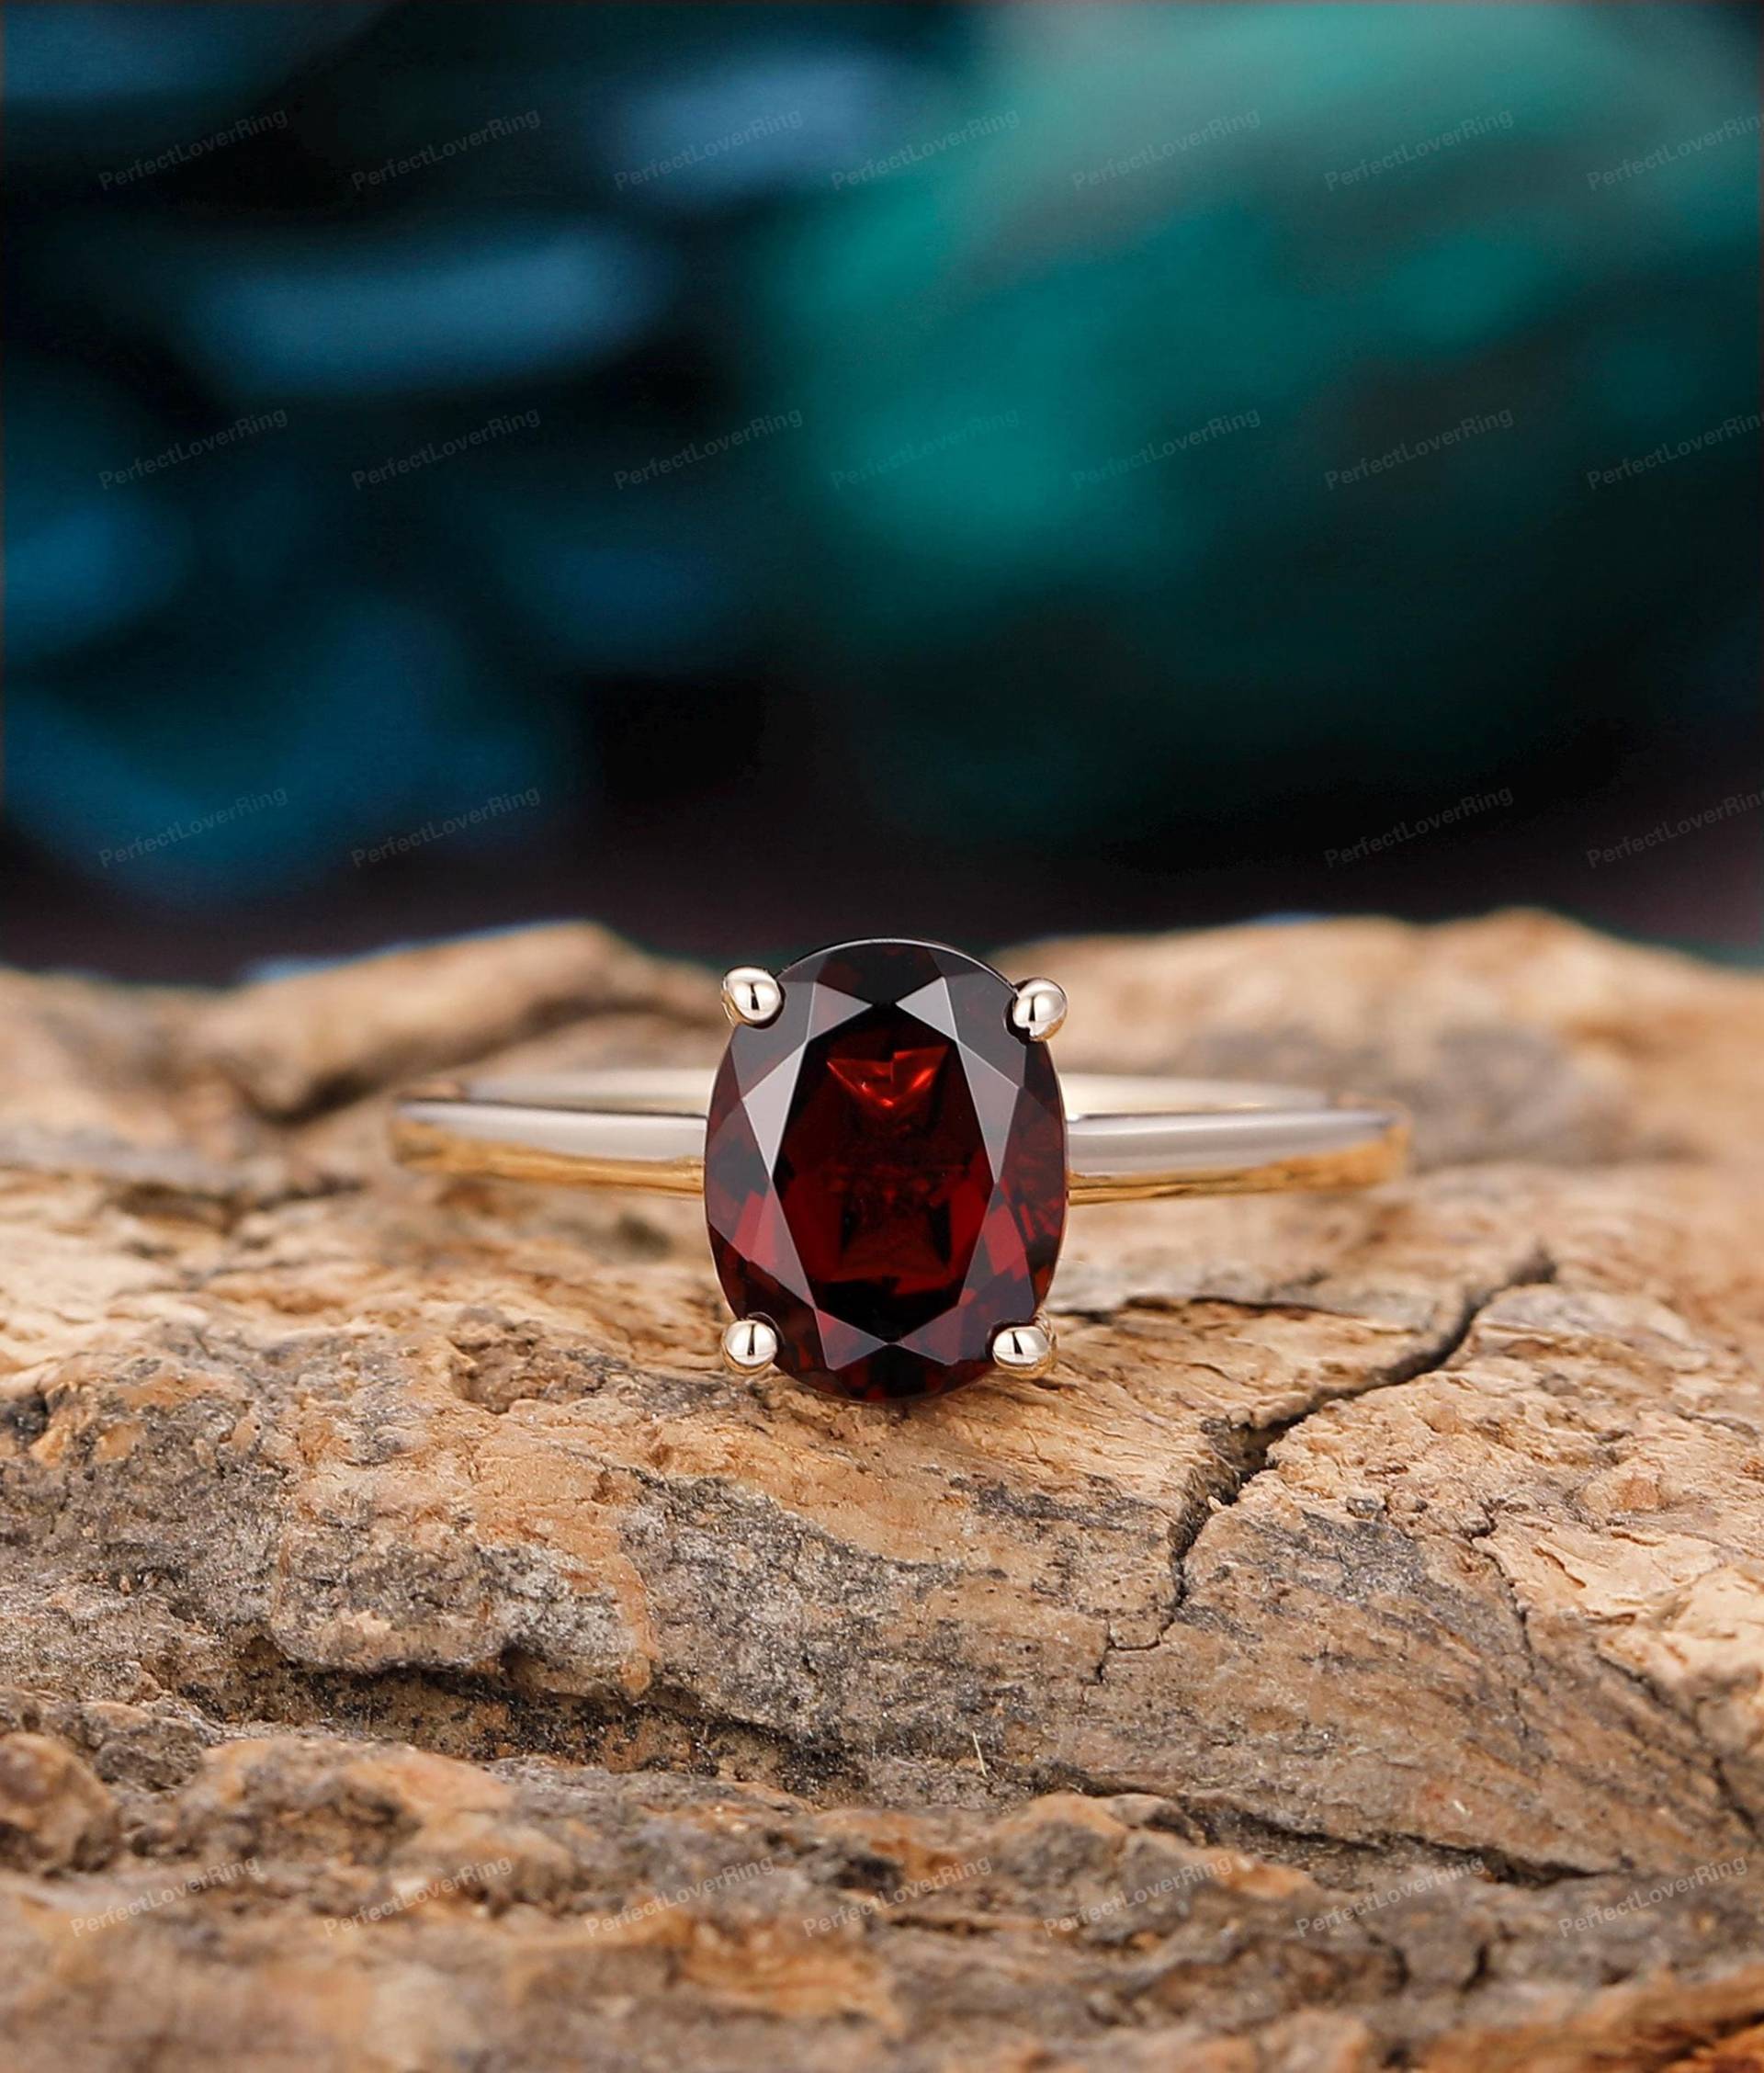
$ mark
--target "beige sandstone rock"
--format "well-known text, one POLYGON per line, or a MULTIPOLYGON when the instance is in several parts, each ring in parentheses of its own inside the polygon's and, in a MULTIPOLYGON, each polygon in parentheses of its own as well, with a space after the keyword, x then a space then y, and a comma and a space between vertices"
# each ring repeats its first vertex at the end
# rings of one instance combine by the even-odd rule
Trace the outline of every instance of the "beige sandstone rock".
POLYGON ((0 2060, 27 2073, 170 2067, 390 2073, 556 2067, 1183 2073, 1572 2073, 1764 2067, 1764 1930, 1756 1827, 1764 1811, 1763 983, 1517 913, 1428 931, 1377 921, 1034 949, 1074 996, 1063 1063, 1300 1078, 1403 1094, 1418 1111, 1418 1174, 1370 1195, 1167 1203, 1078 1213, 1053 1300, 1065 1355, 1057 1376, 883 1412, 725 1377, 715 1358, 720 1308, 691 1206, 417 1180, 385 1161, 384 1095, 401 1076, 488 1058, 518 1066, 714 1059, 721 1029, 711 975, 655 962, 585 926, 447 946, 215 997, 0 975, 0 2060))

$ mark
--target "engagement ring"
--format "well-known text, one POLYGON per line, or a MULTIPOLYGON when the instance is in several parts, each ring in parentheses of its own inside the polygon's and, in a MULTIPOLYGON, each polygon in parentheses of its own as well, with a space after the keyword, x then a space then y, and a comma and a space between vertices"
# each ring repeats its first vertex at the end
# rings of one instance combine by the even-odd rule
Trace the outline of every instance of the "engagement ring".
POLYGON ((944 1394, 995 1370, 1023 1377, 1046 1374, 1056 1354, 1044 1309, 1069 1206, 1148 1197, 1372 1184, 1401 1171, 1408 1122, 1398 1104, 1272 1085, 1150 1077, 1057 1073, 1049 1044, 1068 1012, 1062 989, 1043 978, 1013 984, 986 964, 939 945, 885 938, 817 951, 777 973, 737 967, 722 981, 731 1036, 718 1070, 639 1070, 476 1082, 413 1089, 396 1107, 393 1145, 407 1164, 451 1174, 703 1195, 716 1269, 734 1317, 723 1336, 723 1357, 741 1375, 775 1366, 815 1389, 847 1399, 892 1400, 944 1394))

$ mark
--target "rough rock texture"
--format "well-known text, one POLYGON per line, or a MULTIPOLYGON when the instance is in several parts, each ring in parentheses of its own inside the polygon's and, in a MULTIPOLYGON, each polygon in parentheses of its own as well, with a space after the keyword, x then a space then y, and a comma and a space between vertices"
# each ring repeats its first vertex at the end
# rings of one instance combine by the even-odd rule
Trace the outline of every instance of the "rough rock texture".
POLYGON ((1486 2073, 1764 2068, 1764 1912, 1755 1856, 1764 1798, 1763 984, 1520 914, 1423 932, 1378 922, 1039 947, 1008 962, 1054 971, 1075 999, 1061 1062, 1301 1078, 1404 1094, 1419 1114, 1417 1177, 1363 1196, 1248 1198, 1079 1212, 1054 1297, 1066 1359, 1050 1383, 983 1384, 946 1402, 884 1411, 726 1378, 714 1359, 720 1308, 691 1206, 431 1182, 391 1169, 381 1150, 387 1088, 437 1066, 713 1059, 720 1036, 712 980, 572 926, 418 951, 216 997, 0 975, 0 2054, 7 2069, 713 2069, 1486 2073))

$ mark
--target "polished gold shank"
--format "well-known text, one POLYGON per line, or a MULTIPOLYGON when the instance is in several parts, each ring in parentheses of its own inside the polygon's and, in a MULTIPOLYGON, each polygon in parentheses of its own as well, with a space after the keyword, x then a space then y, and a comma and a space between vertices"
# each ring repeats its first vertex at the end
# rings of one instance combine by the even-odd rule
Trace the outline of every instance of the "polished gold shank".
MULTIPOLYGON (((1063 1080, 1069 1130, 1069 1198, 1074 1204, 1297 1189, 1340 1189, 1374 1184, 1402 1171, 1410 1137, 1408 1116, 1396 1104, 1283 1086, 1153 1077, 1071 1074, 1063 1080)), ((702 1194, 708 1072, 662 1069, 436 1084, 412 1090, 397 1105, 391 1126, 392 1149, 410 1166, 438 1173, 576 1187, 608 1187, 689 1196, 702 1194)))

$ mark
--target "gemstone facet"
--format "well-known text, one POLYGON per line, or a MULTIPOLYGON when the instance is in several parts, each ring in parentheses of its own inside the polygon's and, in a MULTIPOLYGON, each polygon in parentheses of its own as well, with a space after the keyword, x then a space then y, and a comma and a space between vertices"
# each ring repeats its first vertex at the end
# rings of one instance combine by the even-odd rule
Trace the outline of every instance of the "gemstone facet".
POLYGON ((1003 1326, 1030 1323, 1048 1290, 1063 1230, 1067 1190, 1065 1116, 1050 1052, 1012 1026, 1013 988, 993 969, 947 947, 884 939, 842 945, 802 959, 779 974, 783 1008, 765 1026, 735 1026, 711 1094, 705 1163, 707 1215, 718 1274, 737 1318, 764 1318, 777 1333, 779 1368, 827 1394, 865 1400, 944 1394, 989 1371, 992 1336, 1003 1326))

